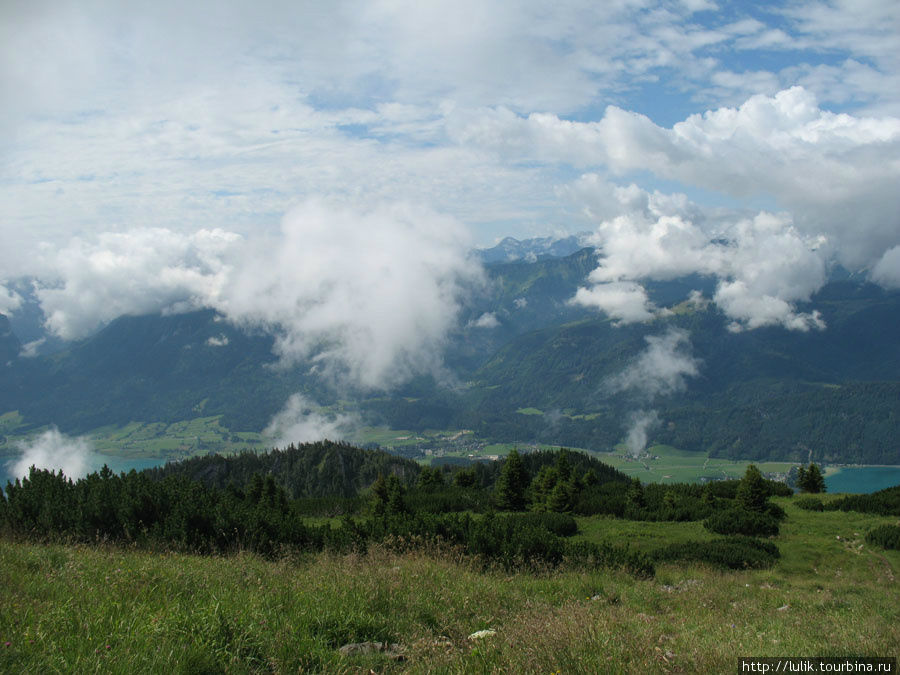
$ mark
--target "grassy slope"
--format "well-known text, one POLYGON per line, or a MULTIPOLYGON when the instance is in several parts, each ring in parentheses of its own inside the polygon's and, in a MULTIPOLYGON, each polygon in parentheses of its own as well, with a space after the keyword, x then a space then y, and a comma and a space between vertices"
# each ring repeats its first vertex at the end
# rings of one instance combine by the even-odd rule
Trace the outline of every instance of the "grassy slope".
MULTIPOLYGON (((900 638, 900 553, 872 549, 862 542, 867 529, 895 519, 840 512, 810 513, 779 499, 789 515, 777 540, 784 557, 773 570, 724 573, 701 567, 659 566, 655 580, 637 581, 619 572, 565 572, 542 575, 483 573, 452 557, 375 550, 364 556, 318 556, 272 563, 245 554, 224 559, 99 548, 77 548, 0 542, 0 585, 4 590, 0 623, 0 672, 202 672, 225 668, 230 672, 355 671, 359 666, 389 672, 591 672, 734 671, 737 655, 897 655, 900 638), (345 658, 335 649, 346 642, 366 640, 400 642, 407 659, 399 663, 382 654, 345 658), (498 634, 481 642, 466 640, 470 632, 493 627, 498 634)), ((587 539, 626 539, 647 550, 662 542, 709 537, 699 524, 641 523, 591 518, 580 523, 587 539)))

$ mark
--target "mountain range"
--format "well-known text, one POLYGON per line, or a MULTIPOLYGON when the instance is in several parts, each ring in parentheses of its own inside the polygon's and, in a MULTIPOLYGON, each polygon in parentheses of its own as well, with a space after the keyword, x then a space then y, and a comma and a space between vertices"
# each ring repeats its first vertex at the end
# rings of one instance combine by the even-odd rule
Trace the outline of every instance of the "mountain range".
POLYGON ((671 310, 648 322, 618 325, 603 315, 568 302, 596 264, 596 252, 588 247, 569 252, 578 239, 557 245, 509 240, 482 254, 489 283, 462 310, 458 328, 447 337, 443 375, 420 375, 391 390, 376 392, 335 386, 307 363, 279 366, 272 336, 233 325, 210 309, 174 315, 122 316, 81 342, 60 345, 51 353, 26 356, 14 324, 0 314, 0 414, 17 410, 21 420, 16 435, 55 425, 64 433, 85 434, 100 427, 137 421, 170 422, 217 415, 222 425, 235 432, 264 430, 292 394, 300 393, 326 410, 351 411, 361 424, 413 430, 466 428, 485 441, 543 442, 607 451, 623 441, 636 451, 653 442, 718 456, 759 459, 771 458, 900 465, 900 296, 840 271, 799 310, 820 312, 827 328, 802 332, 772 326, 735 332, 713 303, 683 301, 693 289, 711 296, 715 281, 698 276, 646 285, 652 302, 671 310))

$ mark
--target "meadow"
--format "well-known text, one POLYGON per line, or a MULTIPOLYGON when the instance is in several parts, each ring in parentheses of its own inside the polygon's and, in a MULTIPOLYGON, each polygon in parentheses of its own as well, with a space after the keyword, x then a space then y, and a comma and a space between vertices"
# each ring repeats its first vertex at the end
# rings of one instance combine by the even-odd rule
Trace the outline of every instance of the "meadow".
MULTIPOLYGON (((512 573, 482 568, 451 550, 373 546, 365 554, 311 554, 268 560, 246 553, 224 556, 201 556, 99 545, 44 545, 0 539, 0 580, 5 598, 0 606, 0 672, 206 672, 397 672, 426 673, 735 672, 738 656, 897 656, 900 643, 900 553, 871 546, 863 541, 866 531, 897 518, 838 511, 813 512, 798 509, 791 498, 772 498, 788 513, 775 539, 782 556, 770 569, 727 572, 701 565, 658 563, 653 579, 639 579, 618 570, 555 570, 512 573), (340 646, 361 641, 394 645, 382 651, 344 655, 340 646), (496 632, 480 638, 469 637, 482 629, 496 632)), ((580 539, 627 543, 647 552, 667 543, 713 538, 699 523, 641 522, 595 517, 578 519, 580 539)))

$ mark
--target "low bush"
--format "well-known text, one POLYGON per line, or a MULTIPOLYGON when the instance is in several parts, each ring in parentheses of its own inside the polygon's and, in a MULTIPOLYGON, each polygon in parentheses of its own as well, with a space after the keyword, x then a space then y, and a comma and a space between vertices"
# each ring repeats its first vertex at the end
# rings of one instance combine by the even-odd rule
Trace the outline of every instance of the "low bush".
POLYGON ((751 511, 737 507, 732 507, 713 514, 704 521, 704 526, 709 530, 718 534, 729 535, 762 536, 773 536, 778 534, 779 528, 777 519, 768 513, 751 511))
POLYGON ((797 498, 794 503, 799 508, 810 511, 816 511, 820 512, 824 510, 823 502, 819 499, 814 497, 806 496, 797 498))
POLYGON ((772 543, 745 536, 733 536, 704 542, 692 541, 668 545, 654 552, 653 559, 657 561, 683 561, 704 562, 724 569, 758 569, 771 567, 780 556, 778 548, 772 543))
POLYGON ((869 544, 880 546, 883 548, 893 550, 900 550, 900 526, 896 525, 882 525, 868 532, 865 538, 869 544))

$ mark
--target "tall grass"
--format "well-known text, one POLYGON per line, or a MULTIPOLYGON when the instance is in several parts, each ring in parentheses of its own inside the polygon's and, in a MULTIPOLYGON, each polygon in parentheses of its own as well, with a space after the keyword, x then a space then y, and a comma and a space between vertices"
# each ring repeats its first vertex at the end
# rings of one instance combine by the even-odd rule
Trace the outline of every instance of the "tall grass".
MULTIPOLYGON (((782 555, 772 569, 726 572, 701 565, 660 564, 654 579, 642 580, 616 570, 509 573, 485 570, 452 553, 417 550, 401 553, 375 547, 363 555, 313 555, 270 562, 249 554, 209 557, 86 546, 45 546, 0 539, 0 672, 21 673, 191 673, 402 672, 427 673, 734 672, 738 656, 812 655, 897 655, 900 638, 900 553, 866 545, 865 532, 893 519, 852 513, 803 511, 782 500, 788 515, 776 540, 782 555), (338 648, 348 642, 398 643, 398 649, 344 657, 338 648), (482 629, 495 629, 495 635, 472 641, 468 635, 482 629)), ((580 522, 586 539, 617 542, 640 529, 653 545, 706 537, 702 528, 673 529, 672 523, 635 523, 600 519, 580 522)))

